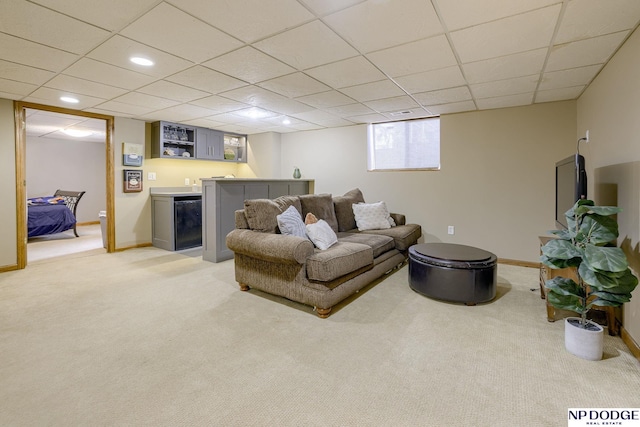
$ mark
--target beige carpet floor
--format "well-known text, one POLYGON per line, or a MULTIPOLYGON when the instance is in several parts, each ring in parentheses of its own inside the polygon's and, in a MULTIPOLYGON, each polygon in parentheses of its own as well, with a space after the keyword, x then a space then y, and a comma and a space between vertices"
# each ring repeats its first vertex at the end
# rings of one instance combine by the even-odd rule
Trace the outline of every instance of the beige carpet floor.
POLYGON ((566 426, 568 407, 640 407, 640 362, 634 358, 619 337, 605 336, 605 360, 595 362, 581 360, 563 350, 563 322, 548 323, 537 287, 538 270, 499 264, 499 296, 491 303, 470 307, 431 300, 412 291, 408 286, 406 266, 363 291, 327 319, 318 319, 310 308, 253 291, 240 292, 233 278, 233 261, 212 264, 193 253, 177 254, 150 247, 111 254, 89 252, 30 264, 25 270, 0 274, 0 426, 540 426, 566 426))

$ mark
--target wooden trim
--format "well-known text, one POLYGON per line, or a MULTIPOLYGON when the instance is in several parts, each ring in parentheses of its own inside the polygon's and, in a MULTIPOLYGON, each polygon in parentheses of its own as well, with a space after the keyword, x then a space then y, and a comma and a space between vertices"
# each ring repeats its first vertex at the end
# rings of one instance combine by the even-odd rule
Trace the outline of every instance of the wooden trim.
POLYGON ((76 226, 84 226, 100 224, 100 221, 90 221, 88 222, 76 223, 76 226))
POLYGON ((519 266, 523 267, 539 269, 540 267, 540 263, 536 262, 523 261, 519 260, 515 260, 502 258, 498 258, 497 262, 502 264, 509 265, 519 266))
POLYGON ((19 269, 17 264, 13 265, 4 266, 0 267, 0 273, 2 273, 10 271, 14 271, 19 269))
POLYGON ((115 231, 114 176, 113 141, 114 117, 106 115, 47 105, 18 101, 14 101, 16 156, 16 185, 17 237, 17 269, 25 269, 27 262, 27 236, 26 203, 26 116, 25 109, 27 108, 105 120, 106 132, 106 171, 107 239, 107 253, 115 252, 115 231))
POLYGON ((623 325, 620 328, 620 335, 623 341, 627 346, 633 355, 640 361, 640 347, 626 330, 623 325))

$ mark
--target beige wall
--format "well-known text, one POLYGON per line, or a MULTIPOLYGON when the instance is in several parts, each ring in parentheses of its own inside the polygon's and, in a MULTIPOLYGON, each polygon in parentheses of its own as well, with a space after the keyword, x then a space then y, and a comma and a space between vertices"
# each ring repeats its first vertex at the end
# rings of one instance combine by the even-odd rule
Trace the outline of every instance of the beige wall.
POLYGON ((367 129, 365 125, 318 131, 301 132, 282 135, 282 176, 291 176, 294 165, 300 167, 303 177, 314 179, 316 193, 342 194, 356 186, 362 190, 367 201, 385 200, 390 210, 407 214, 408 220, 422 225, 425 241, 438 241, 472 245, 492 251, 501 258, 538 263, 539 251, 538 236, 554 228, 555 190, 555 162, 575 151, 576 102, 568 101, 523 107, 448 115, 441 118, 441 171, 383 172, 366 172, 366 145, 367 129), (448 225, 455 226, 455 235, 447 235, 448 225))
MULTIPOLYGON (((620 228, 619 244, 625 250, 636 273, 640 272, 639 200, 640 182, 638 176, 640 169, 640 96, 640 31, 635 31, 628 40, 580 98, 578 102, 578 136, 582 136, 587 129, 590 131, 590 143, 581 145, 581 153, 585 155, 590 181, 590 187, 596 203, 607 203, 614 199, 624 210, 618 216, 620 228)), ((636 343, 640 345, 640 289, 636 288, 630 303, 624 305, 622 317, 624 326, 636 343)))
POLYGON ((0 194, 4 203, 0 203, 0 216, 2 223, 0 227, 0 268, 17 265, 17 248, 16 241, 17 237, 16 216, 15 143, 15 131, 13 105, 13 101, 4 99, 0 99, 0 151, 3 153, 0 156, 0 194))

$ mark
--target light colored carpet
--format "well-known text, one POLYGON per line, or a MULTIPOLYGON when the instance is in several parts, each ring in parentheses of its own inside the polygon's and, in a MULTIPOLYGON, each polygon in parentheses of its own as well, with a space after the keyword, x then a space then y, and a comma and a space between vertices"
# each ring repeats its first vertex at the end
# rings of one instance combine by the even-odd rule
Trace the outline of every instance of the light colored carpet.
POLYGON ((408 426, 562 426, 567 424, 567 407, 640 407, 640 365, 618 337, 605 336, 605 359, 598 362, 583 361, 563 350, 563 322, 548 323, 537 288, 538 270, 500 264, 498 298, 490 303, 471 307, 434 301, 413 292, 407 284, 407 266, 367 289, 327 319, 318 319, 310 308, 253 291, 241 293, 233 278, 233 260, 213 265, 194 255, 173 253, 149 247, 112 254, 93 253, 31 264, 26 270, 0 274, 0 425, 7 426, 408 426))
POLYGON ((74 235, 73 230, 68 230, 64 232, 55 234, 35 237, 28 239, 27 252, 27 257, 28 263, 31 263, 64 255, 79 254, 91 251, 98 253, 107 253, 103 246, 100 224, 77 226, 78 238, 74 235))

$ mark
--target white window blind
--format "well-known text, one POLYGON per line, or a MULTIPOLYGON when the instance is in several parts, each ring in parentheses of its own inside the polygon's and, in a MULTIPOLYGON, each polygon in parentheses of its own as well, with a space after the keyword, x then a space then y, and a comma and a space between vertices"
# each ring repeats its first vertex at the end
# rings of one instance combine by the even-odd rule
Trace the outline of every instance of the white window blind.
POLYGON ((440 170, 440 117, 425 119, 380 123, 370 125, 368 131, 368 170, 372 171, 389 170, 440 170))

